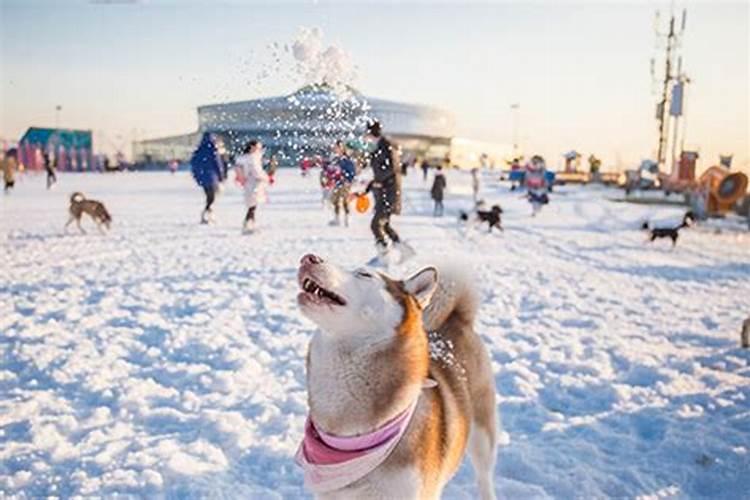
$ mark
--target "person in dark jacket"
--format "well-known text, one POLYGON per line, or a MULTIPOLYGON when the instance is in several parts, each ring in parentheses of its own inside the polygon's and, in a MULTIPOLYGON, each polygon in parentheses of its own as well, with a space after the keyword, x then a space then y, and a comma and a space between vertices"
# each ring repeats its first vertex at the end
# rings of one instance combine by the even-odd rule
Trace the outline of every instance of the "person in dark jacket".
POLYGON ((57 181, 56 172, 57 160, 56 155, 53 159, 48 151, 43 151, 43 160, 44 166, 47 176, 47 180, 46 184, 48 191, 57 181))
POLYGON ((421 167, 423 174, 423 181, 426 182, 428 177, 428 174, 430 166, 429 163, 426 158, 422 160, 421 167))
POLYGON ((431 189, 431 196, 434 201, 434 217, 442 217, 444 212, 443 202, 445 189, 447 184, 445 176, 442 171, 442 166, 438 165, 431 189))
POLYGON ((3 174, 5 184, 4 189, 5 194, 8 194, 14 188, 15 182, 15 177, 19 166, 18 157, 18 152, 16 148, 6 150, 4 159, 0 161, 0 170, 3 174))
POLYGON ((191 169, 193 177, 199 186, 205 191, 206 201, 205 207, 201 215, 201 224, 207 224, 213 220, 212 207, 221 182, 226 178, 224 165, 217 147, 210 133, 204 133, 201 141, 198 147, 191 157, 191 169))
POLYGON ((389 250, 389 240, 400 253, 400 260, 403 261, 413 256, 415 252, 411 246, 401 240, 398 234, 392 227, 390 221, 391 214, 397 213, 400 195, 399 190, 398 165, 396 161, 395 147, 387 138, 383 136, 380 123, 376 121, 368 123, 366 139, 375 143, 375 147, 370 156, 370 166, 373 171, 373 179, 366 188, 366 192, 372 192, 374 196, 375 206, 371 229, 375 238, 378 255, 369 263, 373 265, 387 265, 389 250))

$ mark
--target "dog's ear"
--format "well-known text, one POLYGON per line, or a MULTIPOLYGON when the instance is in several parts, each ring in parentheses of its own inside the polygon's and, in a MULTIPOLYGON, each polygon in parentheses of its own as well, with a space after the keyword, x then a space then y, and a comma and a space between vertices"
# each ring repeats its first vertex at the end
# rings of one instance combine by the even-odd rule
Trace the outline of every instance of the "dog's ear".
POLYGON ((426 267, 409 278, 404 281, 405 290, 416 299, 422 308, 426 307, 429 303, 437 287, 438 275, 437 270, 433 267, 426 267))

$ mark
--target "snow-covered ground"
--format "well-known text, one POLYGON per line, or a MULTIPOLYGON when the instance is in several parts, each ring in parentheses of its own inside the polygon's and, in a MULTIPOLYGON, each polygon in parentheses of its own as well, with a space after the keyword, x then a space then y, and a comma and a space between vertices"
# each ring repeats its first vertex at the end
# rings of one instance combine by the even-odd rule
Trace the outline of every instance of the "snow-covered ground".
MULTIPOLYGON (((260 232, 241 237, 242 197, 233 185, 217 200, 217 225, 197 225, 203 196, 187 174, 62 175, 58 189, 46 193, 41 176, 24 178, 11 195, 0 198, 0 495, 47 496, 132 494, 177 497, 297 498, 303 495, 301 474, 291 459, 301 436, 306 408, 303 358, 313 327, 297 310, 295 272, 300 255, 311 251, 349 266, 361 265, 373 252, 368 216, 355 215, 350 229, 329 227, 315 180, 284 170, 259 213, 260 232), (63 234, 68 195, 76 189, 105 202, 115 218, 110 235, 100 236, 86 219, 89 235, 63 234)), ((740 324, 750 313, 750 232, 685 229, 676 250, 663 241, 647 246, 638 227, 643 218, 679 218, 679 210, 608 202, 615 192, 596 188, 562 187, 539 217, 531 219, 526 201, 486 178, 484 198, 501 202, 506 212, 504 234, 459 233, 454 214, 468 204, 469 176, 451 172, 446 218, 434 219, 421 174, 408 176, 405 212, 394 224, 420 251, 418 259, 390 272, 400 277, 424 263, 462 262, 474 268, 483 302, 476 327, 491 348, 503 433, 496 473, 497 494, 503 498, 700 497, 747 498, 750 487, 750 351, 738 348, 740 324)), ((446 498, 473 498, 475 493, 471 468, 466 462, 446 491, 446 498)))

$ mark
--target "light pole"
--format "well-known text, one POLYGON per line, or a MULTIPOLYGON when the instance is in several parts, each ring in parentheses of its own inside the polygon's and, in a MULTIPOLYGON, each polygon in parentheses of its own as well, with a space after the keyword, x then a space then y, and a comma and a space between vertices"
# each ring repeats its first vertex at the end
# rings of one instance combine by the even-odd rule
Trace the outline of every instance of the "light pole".
POLYGON ((62 105, 56 105, 55 110, 55 130, 59 129, 60 121, 60 113, 62 109, 62 105))
POLYGON ((520 103, 515 103, 510 106, 512 114, 513 134, 513 154, 514 158, 518 158, 519 146, 519 137, 520 115, 520 103))

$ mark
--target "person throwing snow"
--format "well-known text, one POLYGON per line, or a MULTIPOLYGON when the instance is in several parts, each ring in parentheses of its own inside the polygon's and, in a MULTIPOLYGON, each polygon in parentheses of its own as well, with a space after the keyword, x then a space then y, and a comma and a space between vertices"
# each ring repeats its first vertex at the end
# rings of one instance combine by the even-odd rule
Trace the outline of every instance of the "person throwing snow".
POLYGON ((386 266, 389 262, 391 246, 398 251, 401 262, 416 255, 414 249, 409 245, 401 240, 397 232, 392 228, 390 220, 391 216, 396 210, 399 197, 397 171, 398 166, 394 158, 395 147, 382 133, 381 124, 377 121, 370 121, 367 126, 366 138, 369 142, 374 143, 374 148, 370 155, 370 166, 373 172, 373 179, 368 185, 365 192, 372 192, 374 197, 375 205, 371 227, 376 243, 377 254, 368 264, 386 266))

